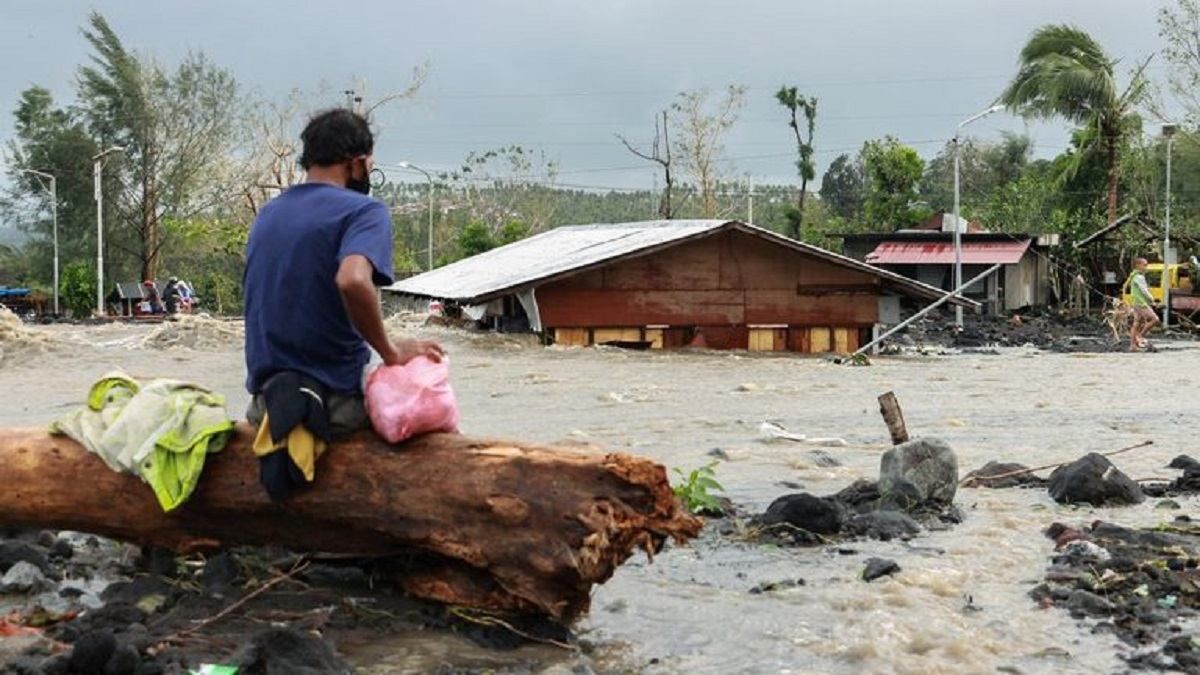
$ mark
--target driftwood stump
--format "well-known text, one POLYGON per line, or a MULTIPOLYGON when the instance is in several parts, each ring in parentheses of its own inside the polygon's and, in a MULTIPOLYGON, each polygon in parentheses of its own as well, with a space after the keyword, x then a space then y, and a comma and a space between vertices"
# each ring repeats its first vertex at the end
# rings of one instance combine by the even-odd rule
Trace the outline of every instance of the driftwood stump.
POLYGON ((893 391, 879 396, 880 411, 891 436, 893 445, 899 445, 910 440, 900 405, 893 391))
POLYGON ((319 461, 316 482, 281 505, 269 501, 258 480, 258 461, 250 450, 254 430, 242 425, 223 452, 210 456, 199 486, 187 504, 171 514, 162 513, 149 487, 133 476, 115 473, 74 441, 37 430, 0 430, 0 525, 75 530, 182 551, 238 545, 278 546, 294 550, 390 557, 397 581, 413 596, 494 611, 541 613, 567 623, 587 610, 592 585, 604 582, 637 548, 654 554, 668 537, 683 542, 698 534, 702 522, 684 511, 672 493, 664 467, 650 460, 619 453, 599 453, 451 435, 430 435, 393 447, 369 433, 335 444, 319 461))

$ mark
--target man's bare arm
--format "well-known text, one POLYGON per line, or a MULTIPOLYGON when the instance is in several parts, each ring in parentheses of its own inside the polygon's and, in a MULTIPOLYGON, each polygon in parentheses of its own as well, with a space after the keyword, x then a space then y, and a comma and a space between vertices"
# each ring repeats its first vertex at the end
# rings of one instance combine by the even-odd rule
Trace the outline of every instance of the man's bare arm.
POLYGON ((339 267, 335 280, 350 320, 369 345, 380 355, 386 365, 401 365, 418 356, 428 356, 437 362, 445 355, 438 343, 408 339, 393 344, 388 338, 373 280, 374 267, 366 257, 361 255, 350 255, 343 260, 339 267))

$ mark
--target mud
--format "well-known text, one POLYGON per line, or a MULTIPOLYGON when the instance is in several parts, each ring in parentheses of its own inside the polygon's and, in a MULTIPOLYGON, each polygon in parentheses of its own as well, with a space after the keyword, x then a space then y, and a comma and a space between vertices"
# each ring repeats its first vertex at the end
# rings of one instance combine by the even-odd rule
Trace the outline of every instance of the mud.
MULTIPOLYGON (((1035 312, 1006 316, 966 315, 963 331, 956 331, 952 313, 934 313, 919 321, 887 343, 891 351, 953 349, 979 354, 997 355, 997 348, 1030 348, 1059 353, 1103 353, 1127 351, 1129 347, 1126 335, 1115 335, 1111 326, 1099 315, 1079 316, 1053 310, 1039 310, 1035 312)), ((1187 333, 1172 334, 1174 340, 1191 339, 1187 333)))
MULTIPOLYGON (((332 572, 279 585, 203 631, 194 653, 224 663, 269 622, 318 627, 342 660, 360 672, 637 672, 660 673, 815 672, 1120 672, 1138 650, 1111 632, 1096 632, 1057 608, 1040 609, 1027 595, 1043 578, 1056 544, 1040 534, 1048 522, 1119 522, 1130 529, 1151 529, 1195 513, 1200 500, 1188 492, 1172 497, 1180 509, 1157 509, 1158 498, 1130 507, 1072 507, 1055 504, 1043 489, 996 490, 964 486, 955 497, 963 522, 888 541, 867 539, 802 548, 767 547, 712 526, 689 548, 668 548, 651 563, 636 557, 595 592, 592 613, 576 625, 569 648, 534 641, 505 652, 470 641, 464 632, 388 593, 373 594, 366 576, 331 585, 332 572), (901 570, 867 584, 860 578, 869 558, 893 559, 901 570)), ((911 434, 943 437, 966 469, 997 460, 1035 466, 1071 460, 1154 438, 1155 446, 1122 455, 1118 466, 1135 480, 1178 477, 1166 464, 1195 448, 1194 373, 1200 372, 1200 352, 1189 343, 1160 343, 1160 353, 1054 353, 1022 347, 986 347, 987 354, 951 348, 876 358, 870 368, 847 368, 819 358, 735 353, 637 353, 611 349, 542 348, 524 336, 492 336, 423 325, 416 317, 395 322, 399 330, 445 342, 467 433, 542 442, 589 443, 657 458, 668 467, 690 470, 721 457, 715 470, 728 498, 744 512, 761 513, 774 498, 791 491, 830 496, 858 480, 874 481, 889 440, 874 399, 889 389, 899 396, 911 434), (769 421, 808 438, 841 439, 815 455, 810 443, 764 441, 760 428, 769 421)), ((245 407, 240 347, 148 349, 142 343, 154 326, 40 327, 65 345, 28 360, 0 361, 0 389, 13 393, 0 408, 0 425, 42 425, 80 402, 90 382, 115 366, 139 377, 193 378, 227 395, 234 415, 245 407)), ((128 582, 142 573, 104 565, 131 564, 138 553, 100 540, 90 549, 84 540, 59 568, 84 603, 106 602, 95 578, 128 582)), ((220 598, 191 587, 200 567, 185 565, 187 593, 155 612, 182 622, 213 616, 282 568, 254 570, 220 598)), ((0 607, 10 608, 29 599, 3 595, 0 607)))

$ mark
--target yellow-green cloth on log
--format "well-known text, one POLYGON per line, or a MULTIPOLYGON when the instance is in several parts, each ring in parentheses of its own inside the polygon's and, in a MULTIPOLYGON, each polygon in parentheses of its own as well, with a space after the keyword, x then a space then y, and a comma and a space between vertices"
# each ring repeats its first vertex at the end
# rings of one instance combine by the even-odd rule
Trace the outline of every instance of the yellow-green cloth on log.
POLYGON ((51 432, 68 436, 99 456, 115 471, 138 474, 150 485, 164 511, 171 511, 185 502, 197 485, 208 453, 221 451, 232 432, 235 423, 226 414, 224 397, 195 384, 175 380, 157 379, 142 387, 128 375, 117 371, 105 375, 90 388, 85 407, 67 414, 50 425, 51 432))

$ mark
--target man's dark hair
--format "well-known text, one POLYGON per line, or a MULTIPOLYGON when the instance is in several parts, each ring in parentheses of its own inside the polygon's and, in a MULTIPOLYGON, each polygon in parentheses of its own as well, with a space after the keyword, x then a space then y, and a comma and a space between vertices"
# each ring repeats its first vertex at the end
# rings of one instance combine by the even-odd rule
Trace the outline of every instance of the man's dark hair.
POLYGON ((334 165, 360 155, 368 155, 373 152, 374 138, 367 120, 361 115, 345 108, 335 108, 318 113, 311 118, 301 134, 303 150, 299 163, 306 170, 313 166, 327 166, 334 165))

